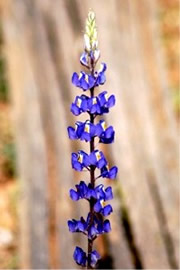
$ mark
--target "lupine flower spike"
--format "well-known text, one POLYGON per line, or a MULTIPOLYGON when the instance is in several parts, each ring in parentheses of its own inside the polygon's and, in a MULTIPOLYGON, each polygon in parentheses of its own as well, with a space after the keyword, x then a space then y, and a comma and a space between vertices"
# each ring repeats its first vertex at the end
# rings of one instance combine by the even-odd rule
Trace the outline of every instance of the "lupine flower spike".
POLYGON ((107 91, 103 91, 96 96, 94 92, 96 87, 104 84, 106 80, 105 72, 107 68, 106 63, 101 63, 100 69, 96 71, 96 65, 100 57, 100 52, 98 48, 97 31, 94 11, 90 11, 87 17, 84 37, 85 43, 84 51, 80 57, 80 63, 87 68, 87 72, 81 71, 80 74, 73 73, 72 78, 72 82, 76 87, 81 88, 83 92, 89 93, 89 95, 84 93, 77 96, 71 106, 71 111, 76 117, 82 113, 88 113, 89 117, 85 122, 77 121, 74 127, 68 127, 68 134, 70 139, 75 140, 81 140, 89 143, 91 152, 87 153, 81 150, 76 153, 72 153, 71 160, 72 168, 77 171, 88 170, 90 173, 90 182, 86 183, 81 180, 79 184, 75 185, 75 189, 70 189, 70 197, 73 201, 77 201, 81 199, 85 199, 89 202, 90 208, 89 212, 86 218, 82 217, 78 220, 73 219, 68 221, 69 231, 73 233, 78 232, 82 233, 87 237, 88 243, 88 249, 86 253, 81 247, 76 247, 73 256, 76 263, 82 267, 86 267, 91 269, 96 267, 97 263, 100 258, 100 254, 93 248, 93 242, 99 235, 110 232, 111 228, 110 222, 107 218, 113 211, 112 206, 106 202, 113 199, 112 187, 106 187, 102 184, 97 185, 95 181, 101 177, 104 178, 115 179, 118 171, 116 166, 109 168, 108 163, 102 151, 95 148, 95 140, 97 139, 99 143, 109 144, 114 142, 115 133, 112 126, 107 126, 105 121, 101 118, 99 122, 95 122, 96 116, 101 116, 109 112, 110 108, 115 105, 115 96, 113 95, 108 96, 107 91))

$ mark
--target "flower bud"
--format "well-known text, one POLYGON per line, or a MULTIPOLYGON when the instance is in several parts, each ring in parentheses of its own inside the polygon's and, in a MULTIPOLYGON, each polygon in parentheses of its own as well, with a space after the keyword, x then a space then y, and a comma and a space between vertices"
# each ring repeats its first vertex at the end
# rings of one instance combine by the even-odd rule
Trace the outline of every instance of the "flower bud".
POLYGON ((90 11, 88 15, 88 17, 86 21, 85 32, 84 36, 85 46, 85 51, 87 51, 89 53, 93 51, 97 50, 98 46, 97 34, 97 30, 95 17, 95 13, 92 11, 90 11))

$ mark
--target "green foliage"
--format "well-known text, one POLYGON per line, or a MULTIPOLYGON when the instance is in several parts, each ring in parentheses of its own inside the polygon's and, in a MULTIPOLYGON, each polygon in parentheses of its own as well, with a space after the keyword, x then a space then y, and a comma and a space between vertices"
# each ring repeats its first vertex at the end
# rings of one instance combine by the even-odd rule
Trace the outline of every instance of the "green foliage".
POLYGON ((7 143, 3 146, 2 153, 4 162, 3 163, 3 170, 6 176, 10 177, 14 177, 16 174, 16 158, 15 147, 14 143, 7 143))
POLYGON ((0 24, 0 101, 4 102, 8 102, 8 91, 7 82, 5 74, 6 74, 5 59, 4 60, 2 49, 3 41, 2 28, 0 24))
POLYGON ((172 94, 173 102, 173 106, 176 113, 179 114, 180 112, 180 92, 177 88, 174 92, 173 90, 173 96, 172 94))
POLYGON ((8 91, 7 82, 5 76, 5 63, 4 59, 0 54, 0 101, 4 102, 8 102, 8 91))
POLYGON ((6 270, 7 269, 19 269, 18 265, 19 263, 19 256, 17 254, 13 254, 9 259, 7 262, 6 270))

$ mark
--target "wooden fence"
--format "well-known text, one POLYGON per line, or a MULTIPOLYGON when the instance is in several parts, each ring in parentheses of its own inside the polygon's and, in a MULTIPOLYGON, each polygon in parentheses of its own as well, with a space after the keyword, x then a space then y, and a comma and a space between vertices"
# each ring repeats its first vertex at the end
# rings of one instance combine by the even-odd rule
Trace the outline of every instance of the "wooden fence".
MULTIPOLYGON (((104 150, 112 163, 119 167, 119 178, 112 184, 115 191, 114 212, 111 218, 113 231, 108 236, 100 238, 96 243, 103 257, 102 268, 118 268, 122 269, 139 268, 149 268, 153 269, 178 268, 179 245, 178 238, 179 215, 178 182, 178 166, 177 161, 178 151, 177 130, 172 108, 163 53, 159 39, 160 35, 157 19, 159 9, 158 1, 152 0, 46 0, 1 0, 2 24, 3 28, 10 89, 13 107, 13 115, 17 146, 19 177, 21 185, 20 218, 21 239, 19 245, 22 268, 44 269, 49 268, 71 268, 75 267, 72 257, 73 249, 76 243, 85 248, 84 238, 69 233, 66 222, 70 218, 85 214, 87 210, 81 203, 72 203, 68 196, 68 190, 82 177, 71 170, 70 153, 85 147, 84 144, 68 141, 66 128, 75 121, 69 110, 70 105, 79 90, 71 85, 71 74, 80 71, 79 56, 83 48, 83 32, 85 19, 90 7, 96 12, 102 61, 108 62, 106 87, 100 87, 116 95, 117 105, 106 118, 116 129, 116 142, 104 150)), ((86 173, 83 177, 87 179, 86 173)))

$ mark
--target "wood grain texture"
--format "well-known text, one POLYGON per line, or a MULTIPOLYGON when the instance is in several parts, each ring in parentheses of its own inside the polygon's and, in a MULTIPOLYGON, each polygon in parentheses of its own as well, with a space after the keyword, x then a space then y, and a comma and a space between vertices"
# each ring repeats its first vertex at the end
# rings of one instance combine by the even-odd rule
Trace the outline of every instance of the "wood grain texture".
MULTIPOLYGON (((158 269, 178 268, 178 249, 179 245, 178 232, 179 221, 177 213, 179 205, 177 151, 177 131, 169 95, 169 90, 163 54, 159 40, 160 33, 157 23, 158 1, 134 0, 82 0, 35 0, 4 0, 2 5, 5 46, 12 101, 18 155, 19 175, 22 187, 21 210, 21 237, 20 252, 22 260, 22 268, 49 268, 54 269, 75 267, 72 257, 74 246, 79 245, 86 249, 86 244, 82 236, 69 234, 66 221, 71 217, 77 218, 86 214, 88 208, 81 203, 71 203, 67 192, 78 180, 88 180, 88 174, 78 174, 71 171, 70 152, 81 149, 88 150, 88 146, 79 142, 69 142, 65 128, 76 120, 69 112, 70 103, 80 91, 71 85, 71 74, 80 71, 79 56, 83 48, 83 38, 82 33, 89 8, 93 8, 97 17, 101 55, 101 60, 108 63, 106 86, 97 89, 97 93, 104 89, 116 95, 117 104, 106 118, 107 122, 112 124, 116 131, 116 140, 114 144, 104 148, 111 164, 116 164, 119 168, 119 177, 113 184, 116 196, 113 202, 114 212, 111 218, 112 231, 108 236, 97 241, 97 246, 104 256, 111 256, 114 268, 125 269, 139 268, 158 269)), ((83 121, 86 116, 78 118, 83 121)))
POLYGON ((9 79, 12 91, 12 98, 14 106, 14 116, 17 141, 17 148, 19 155, 20 180, 23 188, 21 205, 24 205, 23 214, 22 223, 22 244, 21 249, 23 261, 23 267, 42 268, 48 268, 48 244, 47 237, 48 229, 47 218, 48 214, 47 193, 47 164, 44 133, 43 131, 40 111, 39 107, 38 88, 34 76, 32 64, 31 65, 29 50, 26 38, 23 34, 22 18, 18 16, 17 8, 22 8, 22 5, 18 6, 16 3, 9 12, 6 23, 4 24, 6 35, 7 54, 9 73, 9 79))

